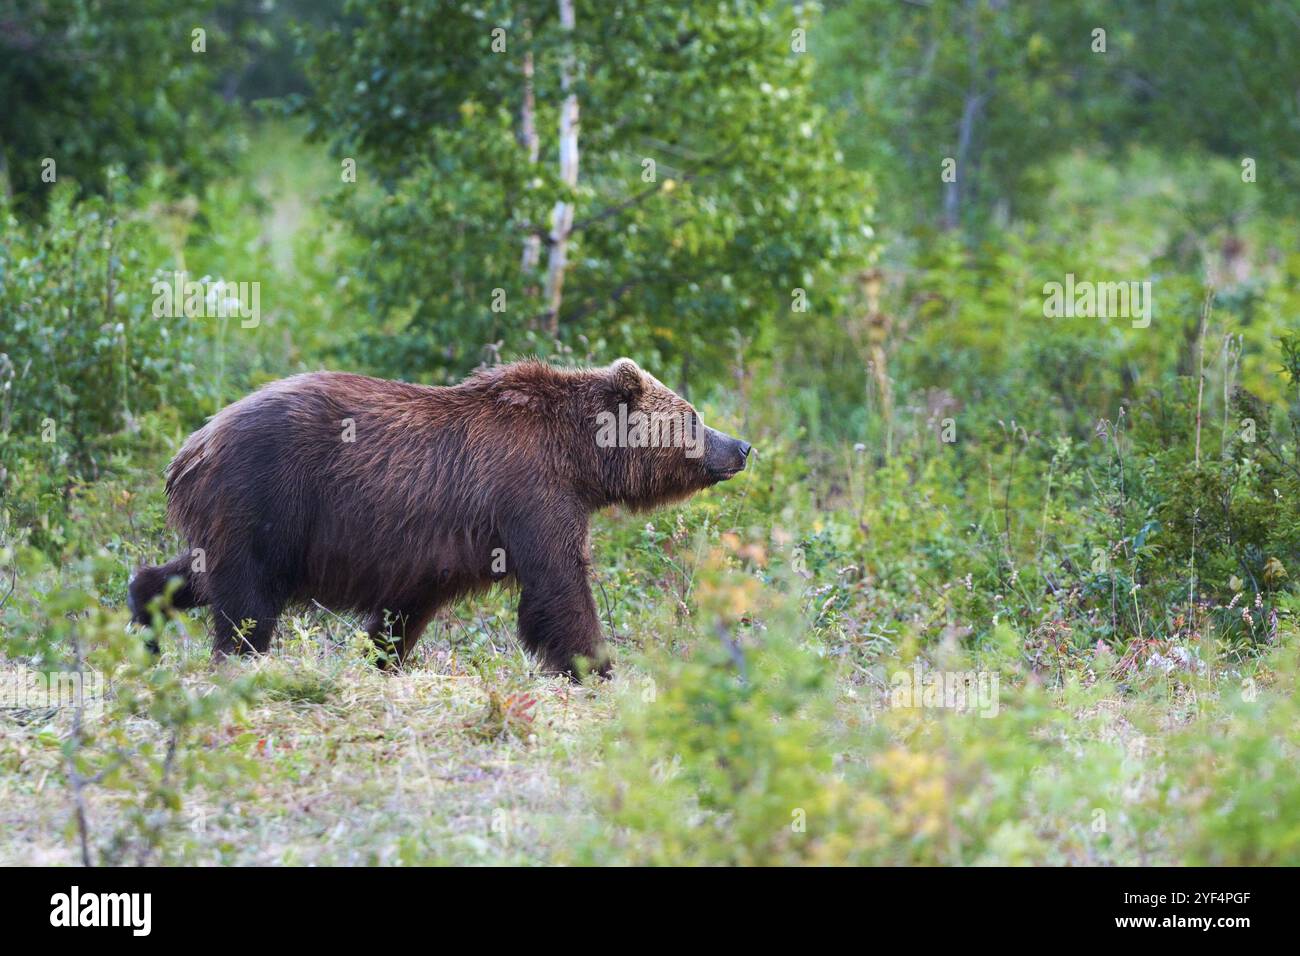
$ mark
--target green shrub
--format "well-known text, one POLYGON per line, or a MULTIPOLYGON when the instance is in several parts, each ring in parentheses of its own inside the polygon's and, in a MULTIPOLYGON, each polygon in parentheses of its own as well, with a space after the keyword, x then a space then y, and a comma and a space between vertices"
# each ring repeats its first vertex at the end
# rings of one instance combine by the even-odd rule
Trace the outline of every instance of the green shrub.
MULTIPOLYGON (((253 768, 239 753, 213 743, 211 731, 253 698, 255 689, 249 678, 236 678, 206 690, 196 685, 193 660, 169 654, 161 665, 147 649, 143 633, 126 630, 127 614, 103 599, 105 591, 117 589, 119 564, 104 551, 54 570, 40 551, 5 547, 0 559, 22 572, 22 586, 1 614, 0 663, 10 675, 69 672, 80 676, 85 694, 39 715, 32 743, 42 751, 59 754, 55 779, 66 788, 68 833, 84 865, 174 863, 184 859, 193 819, 186 814, 186 798, 201 791, 221 793, 247 777, 253 768), (113 807, 101 817, 96 808, 113 807)), ((187 624, 181 618, 166 627, 184 633, 187 624)))
POLYGON ((0 423, 6 460, 22 449, 49 462, 63 461, 75 467, 91 466, 100 440, 122 429, 135 427, 137 416, 164 404, 193 408, 195 390, 193 328, 189 318, 154 318, 152 283, 170 265, 171 255, 148 224, 121 203, 122 196, 76 201, 73 187, 57 188, 43 223, 25 224, 0 205, 6 228, 0 236, 0 309, 5 329, 0 365, 0 423))

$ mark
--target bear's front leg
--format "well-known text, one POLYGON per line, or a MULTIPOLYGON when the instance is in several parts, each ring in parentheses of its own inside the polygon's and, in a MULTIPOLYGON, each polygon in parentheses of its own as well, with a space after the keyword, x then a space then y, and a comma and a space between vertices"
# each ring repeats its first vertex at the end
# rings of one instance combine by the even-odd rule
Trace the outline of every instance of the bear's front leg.
POLYGON ((578 681, 589 672, 608 676, 612 666, 588 580, 589 563, 587 515, 576 510, 568 511, 551 507, 542 518, 537 515, 516 515, 505 538, 507 568, 522 588, 518 608, 518 628, 521 642, 549 671, 563 673, 578 681))
POLYGON ((540 659, 547 670, 564 673, 578 681, 588 672, 608 676, 611 664, 588 579, 587 526, 584 515, 569 515, 567 521, 552 513, 546 522, 518 521, 507 541, 507 563, 521 590, 518 612, 518 628, 521 641, 529 652, 540 659))
POLYGON ((586 568, 582 567, 561 576, 554 575, 545 580, 523 584, 518 610, 519 637, 530 652, 540 658, 547 670, 563 673, 578 681, 591 672, 607 678, 611 670, 611 658, 604 640, 593 597, 586 576, 586 568))

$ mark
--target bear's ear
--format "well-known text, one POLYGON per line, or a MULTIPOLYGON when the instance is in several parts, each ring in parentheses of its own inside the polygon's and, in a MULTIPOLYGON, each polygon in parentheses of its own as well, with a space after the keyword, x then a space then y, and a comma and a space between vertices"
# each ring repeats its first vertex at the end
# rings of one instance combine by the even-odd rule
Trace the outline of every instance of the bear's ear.
POLYGON ((610 377, 616 391, 624 398, 628 400, 633 400, 640 397, 645 387, 645 378, 640 368, 632 359, 624 357, 616 360, 609 368, 610 377))

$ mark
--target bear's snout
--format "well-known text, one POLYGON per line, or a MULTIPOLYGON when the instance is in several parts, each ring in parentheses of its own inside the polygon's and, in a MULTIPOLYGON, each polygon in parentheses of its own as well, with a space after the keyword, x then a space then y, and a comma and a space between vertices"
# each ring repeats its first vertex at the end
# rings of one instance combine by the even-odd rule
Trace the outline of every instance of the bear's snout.
POLYGON ((745 469, 747 460, 752 449, 750 443, 709 428, 708 453, 706 457, 706 466, 711 476, 718 481, 727 480, 745 469))

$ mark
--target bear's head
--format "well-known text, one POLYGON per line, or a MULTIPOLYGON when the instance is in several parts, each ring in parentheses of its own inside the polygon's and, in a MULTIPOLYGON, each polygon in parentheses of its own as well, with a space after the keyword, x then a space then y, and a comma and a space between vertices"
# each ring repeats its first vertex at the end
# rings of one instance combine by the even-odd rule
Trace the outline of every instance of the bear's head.
POLYGON ((602 496, 610 503, 618 503, 644 510, 683 499, 695 492, 732 477, 744 470, 751 448, 749 443, 705 426, 693 406, 629 359, 621 357, 606 369, 599 370, 598 409, 591 419, 601 468, 602 496))

